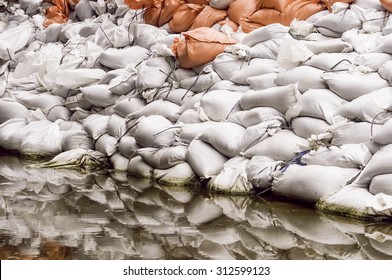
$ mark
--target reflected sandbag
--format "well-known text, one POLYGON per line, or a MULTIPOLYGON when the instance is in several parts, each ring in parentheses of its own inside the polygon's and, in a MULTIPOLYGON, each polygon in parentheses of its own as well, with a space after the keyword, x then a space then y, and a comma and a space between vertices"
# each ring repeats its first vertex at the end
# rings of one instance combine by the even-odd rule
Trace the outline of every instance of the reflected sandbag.
POLYGON ((154 187, 159 189, 163 191, 169 195, 178 202, 181 203, 185 204, 187 203, 194 197, 195 193, 191 188, 185 188, 181 185, 182 186, 171 186, 163 184, 162 186, 159 182, 154 182, 154 187))
POLYGON ((390 260, 391 256, 382 252, 381 252, 374 248, 373 247, 370 241, 366 236, 359 234, 354 234, 353 236, 359 245, 363 255, 365 259, 376 260, 390 260))
POLYGON ((136 202, 141 202, 148 205, 155 206, 159 207, 163 209, 168 210, 175 214, 179 214, 184 213, 184 205, 175 200, 170 196, 161 190, 156 188, 150 188, 144 192, 137 198, 136 202))
POLYGON ((224 245, 217 244, 213 242, 206 240, 201 243, 201 244, 198 250, 199 253, 205 257, 209 259, 222 260, 233 260, 235 259, 233 255, 230 252, 224 245))
POLYGON ((170 168, 166 169, 154 169, 153 174, 153 179, 159 184, 165 186, 179 186, 194 185, 198 185, 199 183, 198 179, 195 173, 191 167, 187 162, 183 162, 176 165, 170 168))
POLYGON ((151 182, 150 178, 146 178, 134 176, 127 176, 128 184, 130 188, 135 190, 136 192, 141 193, 145 191, 147 189, 151 187, 152 187, 152 180, 151 182))
POLYGON ((245 221, 246 220, 245 213, 247 210, 252 200, 247 196, 229 196, 217 195, 213 195, 212 197, 214 201, 217 205, 221 206, 225 215, 234 221, 239 222, 245 221))
POLYGON ((197 227, 200 232, 205 238, 205 239, 218 244, 230 244, 239 241, 239 235, 237 230, 238 226, 236 222, 225 216, 222 216, 217 219, 207 224, 200 225, 197 227))
POLYGON ((303 240, 306 246, 311 248, 321 256, 326 259, 350 260, 358 260, 363 259, 363 255, 361 250, 357 244, 323 244, 307 240, 303 240))
POLYGON ((190 202, 186 204, 184 210, 187 217, 188 221, 195 225, 199 225, 202 224, 207 223, 216 219, 223 215, 223 209, 214 202, 213 200, 201 197, 195 196, 190 202))
POLYGON ((175 218, 175 215, 170 211, 163 208, 159 206, 152 205, 137 201, 135 201, 133 205, 133 209, 136 217, 140 224, 147 226, 163 226, 161 227, 168 226, 173 227, 175 218))

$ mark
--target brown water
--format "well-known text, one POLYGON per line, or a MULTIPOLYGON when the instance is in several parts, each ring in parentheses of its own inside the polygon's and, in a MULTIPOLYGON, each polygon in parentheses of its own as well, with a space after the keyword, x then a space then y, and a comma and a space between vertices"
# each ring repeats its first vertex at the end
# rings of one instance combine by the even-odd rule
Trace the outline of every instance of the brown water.
POLYGON ((83 174, 75 171, 26 168, 27 163, 15 157, 0 157, 0 259, 253 259, 392 259, 392 224, 373 223, 322 214, 309 208, 300 207, 289 203, 242 197, 226 197, 211 195, 189 188, 171 188, 154 185, 148 180, 128 177, 123 173, 101 174, 83 174))

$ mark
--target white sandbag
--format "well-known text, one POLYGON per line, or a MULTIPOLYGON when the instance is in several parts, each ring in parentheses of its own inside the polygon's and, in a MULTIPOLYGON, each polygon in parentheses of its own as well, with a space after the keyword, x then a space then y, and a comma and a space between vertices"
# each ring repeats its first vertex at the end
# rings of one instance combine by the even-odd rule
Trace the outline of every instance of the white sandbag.
POLYGON ((216 150, 210 145, 200 140, 194 140, 190 143, 186 157, 187 161, 198 176, 202 178, 209 178, 214 175, 218 174, 223 168, 224 163, 229 159, 227 158, 216 150))
POLYGON ((62 131, 62 138, 61 143, 62 151, 69 151, 74 149, 78 149, 93 150, 94 148, 93 140, 85 131, 75 130, 70 130, 66 131, 62 131))
MULTIPOLYGON (((368 67, 374 71, 378 71, 381 66, 391 60, 392 60, 392 56, 391 54, 383 53, 365 53, 356 57, 353 61, 355 65, 368 67)), ((380 74, 384 79, 386 78, 384 77, 380 74)))
POLYGON ((63 106, 55 106, 57 107, 53 107, 49 112, 47 116, 47 119, 53 122, 54 122, 57 120, 69 120, 72 114, 72 112, 67 108, 63 106))
POLYGON ((235 83, 243 85, 247 85, 249 84, 247 80, 247 78, 269 73, 276 72, 277 72, 280 67, 279 63, 276 62, 276 60, 268 59, 254 58, 252 59, 251 59, 248 66, 244 69, 242 69, 234 73, 230 80, 235 83))
POLYGON ((281 44, 282 44, 283 39, 272 39, 262 42, 258 43, 249 49, 246 54, 245 59, 259 58, 268 59, 272 59, 276 60, 277 59, 281 44))
POLYGON ((25 118, 12 118, 0 124, 0 148, 7 150, 9 150, 18 151, 22 140, 23 136, 18 133, 21 129, 27 125, 27 122, 25 118))
POLYGON ((303 63, 303 65, 307 65, 326 71, 334 70, 338 71, 345 70, 347 71, 358 55, 358 54, 354 52, 348 53, 321 53, 313 56, 308 60, 303 63))
POLYGON ((238 92, 245 92, 251 89, 250 86, 244 85, 240 85, 228 80, 221 80, 211 87, 210 90, 226 90, 238 92))
POLYGON ((273 120, 277 120, 284 124, 286 123, 284 116, 280 112, 275 109, 271 107, 257 107, 252 109, 244 111, 240 111, 232 114, 228 117, 227 121, 241 125, 246 128, 267 121, 273 120))
POLYGON ((110 157, 110 163, 113 169, 117 171, 127 171, 129 159, 123 156, 119 153, 116 153, 110 157))
POLYGON ((76 108, 72 110, 73 112, 73 113, 69 121, 75 121, 81 123, 90 115, 91 115, 91 112, 83 109, 81 108, 76 108))
POLYGON ((384 36, 388 35, 392 33, 392 17, 390 14, 389 17, 386 17, 386 23, 382 30, 382 35, 384 36))
POLYGON ((118 99, 116 103, 113 108, 116 113, 121 116, 125 118, 127 115, 135 112, 143 108, 146 104, 144 100, 140 98, 134 97, 130 97, 132 98, 128 98, 118 99))
POLYGON ((29 42, 31 34, 33 33, 34 27, 29 21, 26 21, 12 28, 9 28, 4 31, 0 33, 0 59, 7 60, 12 60, 16 52, 22 49, 29 42))
POLYGON ((180 87, 186 89, 192 90, 192 91, 197 93, 205 91, 212 87, 215 84, 222 80, 221 79, 218 74, 214 71, 213 70, 209 71, 204 73, 204 72, 198 76, 194 77, 186 78, 180 81, 180 87))
POLYGON ((348 43, 353 47, 354 51, 360 54, 369 53, 367 52, 380 53, 384 51, 376 51, 378 45, 383 41, 383 37, 381 33, 381 32, 368 33, 364 33, 361 31, 357 29, 352 29, 347 31, 342 34, 342 40, 348 43))
POLYGON ((379 37, 382 38, 374 48, 368 50, 368 52, 379 53, 387 53, 392 54, 391 45, 392 47, 392 35, 390 34, 388 35, 379 37))
POLYGON ((368 188, 371 182, 372 178, 378 175, 392 173, 392 165, 390 164, 391 160, 392 150, 392 145, 387 145, 382 148, 377 152, 376 152, 360 174, 352 184, 353 187, 368 188))
POLYGON ((75 89, 79 87, 85 86, 100 81, 106 72, 101 69, 86 69, 80 68, 82 69, 71 69, 59 70, 56 75, 54 83, 58 85, 62 86, 68 89, 75 89))
POLYGON ((307 38, 310 34, 315 32, 316 30, 313 24, 307 21, 294 19, 290 24, 290 28, 289 33, 295 38, 302 39, 307 38))
POLYGON ((267 138, 268 137, 274 135, 276 132, 281 130, 282 123, 278 120, 268 120, 270 121, 265 121, 252 126, 247 127, 241 137, 239 141, 239 146, 238 150, 242 153, 246 150, 267 138))
POLYGON ((152 46, 159 42, 168 35, 168 32, 152 25, 146 24, 136 24, 135 27, 134 35, 136 39, 136 44, 147 49, 151 49, 152 46))
POLYGON ((175 138, 174 138, 177 128, 173 128, 172 123, 164 117, 157 115, 153 115, 140 119, 137 126, 134 137, 138 144, 143 147, 151 147, 162 148, 171 146, 174 142, 175 138))
POLYGON ((227 118, 231 114, 241 110, 239 105, 241 98, 244 94, 243 93, 226 91, 222 90, 213 90, 215 91, 210 91, 203 95, 200 101, 200 107, 208 117, 210 120, 217 121, 221 121, 227 118))
POLYGON ((286 130, 281 130, 272 136, 265 139, 245 151, 244 154, 245 157, 250 158, 254 156, 266 156, 271 158, 275 160, 284 160, 284 161, 293 159, 296 155, 298 151, 299 152, 308 145, 308 141, 306 139, 296 136, 292 131, 286 130))
POLYGON ((350 185, 345 187, 338 192, 328 197, 321 199, 316 206, 319 210, 352 217, 369 219, 378 216, 392 216, 392 201, 390 201, 390 196, 379 194, 375 196, 366 189, 362 188, 357 188, 350 185))
POLYGON ((242 59, 241 60, 238 56, 231 53, 230 53, 225 52, 220 54, 214 59, 213 64, 214 69, 216 73, 218 73, 219 77, 223 80, 231 80, 234 74, 241 70, 245 69, 248 67, 248 63, 242 59))
POLYGON ((170 186, 179 185, 183 187, 184 186, 195 181, 197 177, 190 165, 186 162, 182 162, 170 168, 166 169, 154 169, 153 174, 153 178, 159 185, 170 186))
POLYGON ((110 157, 111 156, 116 152, 118 143, 116 138, 106 133, 105 133, 98 138, 95 143, 95 150, 96 150, 110 157))
POLYGON ((97 114, 93 114, 89 116, 83 121, 83 129, 96 141, 99 137, 107 132, 108 123, 110 119, 110 116, 105 116, 97 114))
POLYGON ((391 86, 392 86, 392 61, 388 61, 383 64, 382 64, 378 70, 378 72, 382 78, 388 81, 391 86))
POLYGON ((266 190, 272 186, 273 176, 283 163, 282 161, 277 161, 265 156, 253 156, 250 160, 246 167, 245 171, 248 179, 251 184, 256 188, 262 190, 266 190))
POLYGON ((253 188, 252 184, 248 180, 245 170, 249 161, 249 159, 240 156, 236 156, 229 160, 224 164, 223 169, 218 175, 213 177, 208 183, 208 188, 214 191, 221 193, 240 194, 249 193, 253 188))
POLYGON ((344 104, 338 109, 337 113, 342 116, 354 120, 359 120, 371 123, 383 124, 387 121, 392 117, 392 87, 385 87, 367 94, 359 97, 355 99, 350 102, 344 104))
MULTIPOLYGON (((122 95, 126 95, 132 91, 136 88, 136 83, 137 75, 133 74, 132 71, 125 74, 120 75, 110 80, 110 86, 109 90, 114 94, 122 96, 122 95)), ((102 79, 101 82, 99 83, 102 83, 102 79)))
POLYGON ((172 167, 185 161, 185 157, 187 150, 187 146, 176 146, 170 147, 160 149, 158 148, 142 148, 137 150, 138 153, 147 164, 154 168, 163 169, 167 169, 172 167))
POLYGON ((319 19, 329 14, 329 11, 328 10, 325 10, 318 12, 312 15, 306 19, 306 21, 313 24, 319 19))
POLYGON ((192 91, 180 88, 173 89, 169 88, 167 92, 166 90, 162 91, 159 92, 159 96, 158 98, 172 102, 180 106, 182 106, 187 100, 191 98, 194 94, 192 91))
POLYGON ((261 90, 273 87, 277 86, 276 85, 275 80, 277 76, 277 73, 268 73, 270 74, 265 74, 252 77, 247 77, 246 79, 250 86, 252 90, 261 90))
POLYGON ((23 154, 28 154, 40 156, 51 156, 56 155, 62 152, 61 144, 62 136, 59 127, 59 125, 46 120, 40 121, 34 121, 19 130, 20 135, 23 135, 19 150, 23 154))
POLYGON ((118 151, 124 156, 128 158, 133 158, 131 157, 137 156, 137 151, 140 147, 137 143, 134 137, 127 135, 123 137, 122 137, 119 142, 118 145, 118 151))
POLYGON ((249 91, 242 96, 240 103, 242 109, 247 110, 257 107, 272 107, 285 114, 288 109, 296 103, 301 95, 298 89, 298 84, 293 84, 291 85, 283 86, 279 86, 268 89, 255 91, 249 91))
POLYGON ((228 122, 222 122, 214 126, 205 130, 198 138, 210 144, 217 150, 224 155, 230 158, 237 156, 241 150, 240 141, 245 130, 245 128, 239 124, 228 122))
POLYGON ((369 186, 369 192, 372 194, 376 195, 380 193, 381 193, 392 196, 392 188, 391 183, 392 177, 392 173, 388 173, 390 174, 384 174, 378 175, 373 177, 369 186))
POLYGON ((354 2, 355 5, 360 7, 364 9, 369 9, 384 10, 384 8, 381 3, 380 0, 355 0, 354 2))
POLYGON ((69 109, 73 111, 80 109, 83 110, 89 110, 91 109, 93 105, 89 102, 88 102, 83 93, 79 92, 81 93, 76 94, 78 95, 67 97, 63 105, 69 109))
POLYGON ((109 120, 108 122, 107 133, 112 136, 118 139, 125 135, 127 129, 126 126, 125 122, 125 118, 122 117, 116 114, 112 114, 114 115, 111 115, 109 120))
POLYGON ((303 93, 310 89, 321 89, 328 88, 325 82, 321 79, 321 75, 325 72, 321 70, 310 66, 300 66, 283 72, 279 72, 275 80, 275 84, 279 86, 284 86, 292 84, 298 83, 299 90, 303 93))
POLYGON ((302 41, 302 44, 310 51, 315 54, 330 53, 349 53, 353 51, 353 47, 350 43, 346 42, 339 38, 335 38, 337 39, 319 40, 306 40, 302 41))
MULTIPOLYGON (((131 42, 132 38, 129 34, 129 28, 125 26, 119 25, 114 24, 111 20, 106 17, 101 17, 102 21, 101 25, 97 30, 95 34, 94 39, 95 44, 96 44, 104 49, 111 47, 116 48, 122 48, 128 46, 131 42)), ((94 2, 89 2, 92 3, 94 2)))
POLYGON ((329 90, 327 89, 310 89, 301 95, 297 103, 290 107, 286 113, 286 118, 289 122, 293 118, 300 116, 312 117, 322 119, 326 121, 330 124, 336 123, 342 119, 338 116, 336 116, 338 109, 344 104, 348 102, 341 98, 329 90))
POLYGON ((384 124, 377 132, 373 134, 372 141, 376 142, 376 143, 384 145, 391 144, 392 144, 392 119, 389 119, 388 121, 384 123, 384 124))
POLYGON ((115 69, 130 66, 136 66, 143 61, 147 59, 150 51, 142 47, 138 46, 130 46, 132 47, 122 49, 110 48, 105 50, 99 57, 99 62, 104 65, 110 68, 115 69))
POLYGON ((56 106, 62 106, 63 102, 63 98, 56 96, 54 96, 48 93, 36 93, 25 91, 15 91, 11 93, 13 94, 12 95, 17 101, 25 106, 30 109, 40 109, 47 113, 51 109, 56 106))
POLYGON ((284 37, 289 31, 289 27, 283 26, 282 24, 278 23, 274 23, 254 30, 249 33, 242 39, 241 43, 248 46, 252 47, 258 43, 272 39, 275 39, 284 37))
POLYGON ((365 122, 361 122, 357 123, 353 122, 347 122, 349 123, 335 125, 328 130, 333 134, 332 144, 338 146, 345 144, 357 144, 364 143, 368 142, 371 138, 372 132, 376 135, 383 125, 374 124, 372 127, 372 124, 365 122))
POLYGON ((321 133, 325 133, 328 129, 329 125, 325 120, 317 118, 309 117, 297 117, 291 120, 291 126, 294 133, 298 136, 306 139, 312 136, 312 135, 316 135, 321 133))
POLYGON ((94 14, 94 10, 90 4, 88 0, 82 0, 78 2, 75 7, 75 12, 78 18, 83 21, 83 20, 91 18, 94 14))
POLYGON ((335 146, 325 147, 320 147, 316 150, 312 150, 301 158, 301 161, 306 164, 312 165, 335 166, 345 168, 356 168, 361 169, 368 163, 372 156, 368 147, 364 144, 346 144, 339 147, 335 146))
POLYGON ((80 88, 81 93, 82 93, 84 98, 91 104, 95 106, 102 107, 107 107, 115 104, 116 101, 118 97, 117 95, 113 95, 109 89, 110 85, 93 85, 89 86, 80 88))
POLYGON ((127 116, 127 119, 137 119, 143 116, 147 116, 158 115, 162 116, 169 120, 173 122, 176 122, 179 117, 178 111, 179 111, 180 106, 172 102, 164 100, 156 100, 150 103, 149 103, 142 108, 137 111, 132 113, 127 116))
POLYGON ((194 71, 190 69, 180 68, 178 68, 173 71, 173 75, 174 79, 178 82, 184 79, 193 77, 197 76, 197 73, 194 71))
POLYGON ((315 54, 307 48, 301 41, 293 39, 291 35, 287 34, 282 40, 278 55, 277 60, 282 66, 288 69, 293 68, 297 66, 302 62, 307 60, 315 54))
POLYGON ((18 118, 27 118, 29 111, 25 106, 21 104, 10 99, 0 99, 0 124, 1 124, 11 119, 18 118))
POLYGON ((168 77, 171 71, 171 67, 165 57, 154 57, 148 59, 139 69, 137 73, 136 86, 138 90, 142 91, 148 89, 152 89, 160 87, 164 84, 168 77))
POLYGON ((198 137, 206 130, 215 127, 216 127, 220 124, 218 122, 208 121, 204 122, 185 124, 181 125, 181 129, 178 135, 178 140, 182 143, 186 144, 190 144, 194 139, 198 137))
POLYGON ((198 123, 202 122, 202 121, 199 116, 199 114, 196 109, 187 109, 181 114, 177 121, 177 124, 183 123, 185 124, 189 124, 198 123))
POLYGON ((190 202, 185 205, 184 211, 189 222, 195 225, 205 224, 214 220, 218 218, 223 215, 223 209, 212 200, 210 199, 204 198, 200 196, 194 196, 190 202))
POLYGON ((350 168, 343 168, 332 166, 311 165, 305 166, 295 165, 291 165, 281 174, 275 174, 272 186, 272 191, 276 194, 287 197, 301 200, 312 203, 316 203, 321 198, 325 196, 336 192, 346 185, 359 171, 358 169, 350 168))
POLYGON ((324 34, 324 29, 331 30, 337 33, 342 33, 353 28, 362 28, 362 23, 357 14, 349 9, 344 9, 339 11, 333 12, 321 18, 314 23, 316 28, 322 27, 318 30, 327 37, 330 34, 324 34))
POLYGON ((200 100, 204 94, 205 93, 199 93, 195 94, 186 100, 184 104, 182 105, 181 106, 179 112, 178 110, 178 114, 182 114, 185 110, 191 109, 195 109, 199 106, 200 102, 200 100))
POLYGON ((326 73, 321 75, 321 78, 327 83, 330 90, 331 90, 344 99, 350 101, 360 96, 364 95, 381 88, 388 87, 389 83, 380 77, 379 73, 361 74, 339 73, 326 73))
POLYGON ((144 162, 140 156, 136 156, 129 160, 128 164, 127 173, 134 176, 139 177, 147 178, 151 178, 153 170, 153 168, 144 162))

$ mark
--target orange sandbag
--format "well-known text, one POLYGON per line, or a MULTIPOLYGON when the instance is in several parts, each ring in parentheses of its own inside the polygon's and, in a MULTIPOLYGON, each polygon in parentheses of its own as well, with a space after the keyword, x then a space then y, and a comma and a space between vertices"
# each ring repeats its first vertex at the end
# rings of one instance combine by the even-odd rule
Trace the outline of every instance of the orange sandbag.
POLYGON ((222 26, 226 25, 230 26, 233 30, 235 32, 237 31, 239 26, 235 22, 231 20, 227 17, 223 20, 218 22, 217 24, 221 25, 222 26))
POLYGON ((185 2, 185 0, 165 0, 162 4, 162 8, 161 13, 158 20, 158 26, 161 26, 169 22, 172 18, 177 9, 181 7, 185 2))
POLYGON ((274 9, 278 11, 283 12, 288 5, 295 1, 296 0, 260 0, 258 8, 261 8, 259 9, 265 8, 274 9))
POLYGON ((226 47, 237 43, 237 41, 233 40, 223 33, 211 28, 202 27, 182 33, 185 39, 181 40, 177 39, 176 38, 171 48, 176 55, 181 67, 186 68, 191 68, 205 64, 215 59, 216 56, 223 52, 226 47))
POLYGON ((392 12, 392 0, 380 0, 380 1, 384 8, 391 12, 392 12))
POLYGON ((302 1, 296 1, 291 5, 288 6, 287 9, 292 9, 296 11, 291 17, 287 16, 287 18, 285 15, 285 21, 287 25, 291 25, 290 24, 294 19, 301 20, 305 20, 314 14, 319 12, 325 10, 325 8, 323 4, 316 0, 306 0, 302 1))
POLYGON ((247 33, 264 26, 259 23, 253 22, 249 20, 244 20, 241 24, 241 30, 245 33, 247 33))
POLYGON ((263 9, 259 10, 250 16, 249 15, 249 20, 256 23, 260 24, 263 26, 274 23, 279 23, 283 24, 284 19, 283 18, 284 13, 277 11, 279 10, 263 8, 265 9, 263 9))
POLYGON ((208 5, 210 1, 211 0, 186 0, 187 3, 192 4, 208 5))
POLYGON ((229 8, 227 12, 230 19, 238 24, 239 24, 258 9, 259 5, 259 0, 236 0, 230 4, 229 8))
POLYGON ((80 1, 78 0, 48 0, 50 1, 45 1, 53 4, 53 6, 52 6, 47 9, 46 8, 45 14, 46 18, 43 25, 46 27, 53 23, 58 23, 62 24, 66 22, 67 22, 69 14, 69 8, 71 5, 74 6, 80 1))
POLYGON ((227 17, 227 13, 225 10, 221 10, 213 8, 210 6, 205 6, 204 8, 196 18, 193 23, 190 29, 195 29, 201 27, 211 27, 216 23, 226 18, 227 17))
POLYGON ((203 6, 199 4, 183 4, 188 8, 180 11, 176 11, 171 20, 169 23, 169 29, 173 32, 180 33, 189 30, 198 14, 203 10, 204 6, 203 6))
POLYGON ((145 23, 156 26, 158 25, 159 16, 160 16, 162 9, 162 2, 158 2, 160 3, 157 3, 152 7, 147 8, 145 11, 143 16, 144 18, 145 23))
MULTIPOLYGON (((349 4, 355 1, 353 0, 321 0, 322 4, 330 11, 331 11, 331 8, 334 3, 338 2, 347 3, 349 4)), ((381 0, 380 2, 382 2, 381 0)))
POLYGON ((131 9, 135 10, 139 9, 148 8, 152 7, 163 1, 164 0, 124 0, 124 3, 131 9))

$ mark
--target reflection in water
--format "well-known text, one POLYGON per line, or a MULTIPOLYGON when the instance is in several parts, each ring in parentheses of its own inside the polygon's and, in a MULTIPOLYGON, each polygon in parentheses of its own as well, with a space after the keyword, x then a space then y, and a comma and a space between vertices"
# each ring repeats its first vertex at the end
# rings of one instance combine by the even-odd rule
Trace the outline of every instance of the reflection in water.
POLYGON ((28 168, 26 163, 15 157, 1 157, 0 162, 0 259, 253 259, 392 259, 392 224, 377 224, 318 213, 312 209, 299 207, 288 203, 257 200, 246 197, 234 197, 210 196, 188 188, 178 188, 158 186, 145 179, 128 177, 123 173, 101 174, 85 174, 69 170, 38 169, 28 168))

